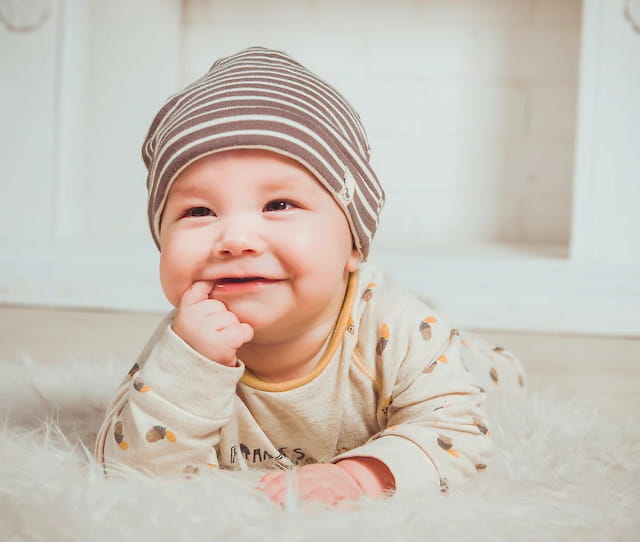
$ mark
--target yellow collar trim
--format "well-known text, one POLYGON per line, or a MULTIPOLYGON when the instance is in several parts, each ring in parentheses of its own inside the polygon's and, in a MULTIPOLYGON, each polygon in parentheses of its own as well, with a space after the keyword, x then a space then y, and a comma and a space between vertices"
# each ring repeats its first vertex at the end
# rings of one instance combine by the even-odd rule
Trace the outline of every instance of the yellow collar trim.
POLYGON ((357 277, 357 273, 353 272, 349 276, 345 297, 340 313, 328 344, 321 358, 311 372, 301 377, 282 382, 264 382, 246 368, 240 381, 246 385, 262 391, 277 392, 288 391, 306 384, 310 382, 320 375, 329 364, 341 342, 349 322, 354 299, 356 294, 358 281, 357 277))

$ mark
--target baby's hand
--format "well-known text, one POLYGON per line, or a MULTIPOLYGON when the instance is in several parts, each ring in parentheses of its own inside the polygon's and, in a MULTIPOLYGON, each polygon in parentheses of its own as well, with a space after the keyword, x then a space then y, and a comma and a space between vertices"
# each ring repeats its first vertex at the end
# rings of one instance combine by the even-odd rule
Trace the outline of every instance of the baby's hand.
POLYGON ((253 329, 247 323, 240 323, 236 315, 229 311, 222 302, 208 298, 213 286, 213 281, 197 281, 183 294, 172 324, 173 331, 178 335, 195 350, 212 361, 229 366, 235 366, 237 362, 236 351, 243 344, 251 340, 253 336, 253 329))
MULTIPOLYGON (((297 484, 297 495, 300 501, 332 505, 341 505, 345 501, 354 501, 365 494, 353 477, 345 470, 334 464, 309 464, 295 469, 295 480, 297 484)), ((287 478, 291 475, 290 471, 272 471, 265 475, 260 481, 264 490, 272 501, 281 504, 285 503, 287 495, 287 478)))

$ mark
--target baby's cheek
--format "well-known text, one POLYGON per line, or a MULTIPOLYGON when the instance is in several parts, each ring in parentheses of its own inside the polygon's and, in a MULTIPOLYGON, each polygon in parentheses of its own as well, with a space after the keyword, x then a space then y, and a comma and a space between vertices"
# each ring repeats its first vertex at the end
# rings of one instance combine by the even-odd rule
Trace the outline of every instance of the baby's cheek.
POLYGON ((187 289, 188 285, 182 286, 183 279, 180 272, 180 266, 168 250, 161 252, 159 270, 161 286, 165 296, 172 305, 178 307, 181 296, 181 292, 187 289))

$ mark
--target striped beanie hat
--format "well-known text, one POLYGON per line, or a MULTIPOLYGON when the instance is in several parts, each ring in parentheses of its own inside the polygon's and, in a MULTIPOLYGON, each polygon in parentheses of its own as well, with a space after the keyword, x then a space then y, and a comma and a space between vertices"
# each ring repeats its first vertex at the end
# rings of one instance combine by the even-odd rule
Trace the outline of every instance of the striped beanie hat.
POLYGON ((199 158, 221 151, 235 149, 265 149, 293 158, 306 167, 333 196, 347 218, 355 246, 366 260, 384 200, 384 192, 369 162, 370 151, 367 138, 358 114, 336 90, 284 53, 259 47, 253 47, 217 60, 206 74, 167 100, 153 120, 142 149, 143 159, 148 171, 148 218, 155 243, 159 247, 160 222, 170 188, 182 171, 199 158))

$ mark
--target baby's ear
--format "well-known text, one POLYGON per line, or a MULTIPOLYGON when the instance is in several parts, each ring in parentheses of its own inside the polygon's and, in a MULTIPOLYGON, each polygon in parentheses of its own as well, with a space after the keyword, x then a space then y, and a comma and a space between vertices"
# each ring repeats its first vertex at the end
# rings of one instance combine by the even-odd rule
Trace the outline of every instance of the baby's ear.
POLYGON ((349 272, 354 272, 359 269, 362 262, 362 258, 359 251, 354 247, 351 252, 345 266, 345 270, 349 272))

